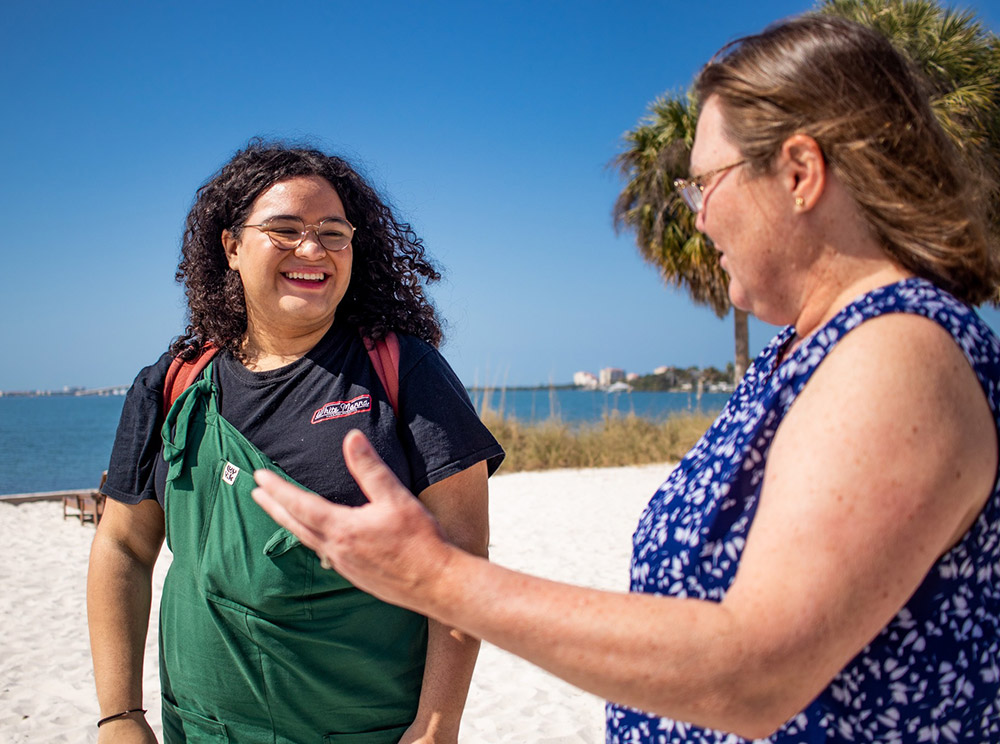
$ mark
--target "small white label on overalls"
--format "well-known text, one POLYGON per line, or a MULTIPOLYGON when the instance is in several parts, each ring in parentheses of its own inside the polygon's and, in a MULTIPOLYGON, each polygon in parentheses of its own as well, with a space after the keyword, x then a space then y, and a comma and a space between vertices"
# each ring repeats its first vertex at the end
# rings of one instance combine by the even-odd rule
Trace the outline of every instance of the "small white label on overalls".
POLYGON ((238 467, 227 461, 222 476, 222 480, 229 485, 233 485, 240 471, 238 467))

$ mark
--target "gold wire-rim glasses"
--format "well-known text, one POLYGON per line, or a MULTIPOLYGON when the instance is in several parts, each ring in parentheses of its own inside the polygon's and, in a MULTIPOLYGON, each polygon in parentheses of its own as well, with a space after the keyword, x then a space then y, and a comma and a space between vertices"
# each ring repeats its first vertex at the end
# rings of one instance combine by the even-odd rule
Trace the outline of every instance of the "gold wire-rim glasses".
POLYGON ((287 217, 270 218, 261 224, 243 224, 241 228, 255 228, 266 234, 274 246, 282 250, 293 250, 299 247, 312 230, 322 248, 332 252, 343 251, 352 242, 356 229, 344 218, 328 218, 315 225, 306 225, 301 218, 287 217), (323 233, 323 226, 329 223, 344 227, 350 231, 330 233, 323 233))
POLYGON ((690 209, 697 214, 703 206, 703 195, 708 181, 719 174, 747 163, 749 159, 743 159, 734 163, 726 165, 695 177, 676 179, 673 183, 675 189, 690 209))

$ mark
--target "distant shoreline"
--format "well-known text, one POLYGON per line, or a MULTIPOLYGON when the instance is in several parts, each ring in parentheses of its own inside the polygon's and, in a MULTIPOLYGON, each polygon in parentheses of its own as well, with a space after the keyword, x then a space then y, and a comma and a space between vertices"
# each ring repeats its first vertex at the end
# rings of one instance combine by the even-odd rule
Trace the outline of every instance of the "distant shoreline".
MULTIPOLYGON (((92 389, 74 389, 58 391, 0 391, 0 398, 84 397, 97 397, 124 396, 127 392, 130 386, 116 386, 106 388, 92 389)), ((470 386, 465 389, 470 393, 487 393, 501 391, 528 391, 573 390, 601 392, 610 392, 601 388, 589 388, 575 385, 571 383, 560 383, 560 384, 509 386, 498 387, 490 386, 470 386)), ((691 389, 677 387, 663 390, 612 391, 615 392, 650 392, 691 393, 691 389)))
POLYGON ((522 391, 559 390, 564 390, 585 389, 570 383, 561 383, 557 384, 515 385, 492 386, 492 385, 467 386, 466 390, 470 392, 489 392, 506 390, 511 391, 515 390, 522 391))
POLYGON ((121 396, 126 394, 130 386, 126 385, 93 389, 79 388, 72 388, 56 391, 39 390, 33 391, 0 391, 0 398, 73 397, 91 397, 96 396, 100 397, 121 396))

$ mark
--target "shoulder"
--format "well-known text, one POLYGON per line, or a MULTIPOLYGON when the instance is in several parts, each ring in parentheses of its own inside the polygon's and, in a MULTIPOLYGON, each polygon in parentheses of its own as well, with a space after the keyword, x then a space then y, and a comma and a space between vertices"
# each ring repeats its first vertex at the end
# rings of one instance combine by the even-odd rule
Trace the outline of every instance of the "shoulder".
POLYGON ((834 389, 859 386, 889 388, 904 398, 935 390, 942 392, 972 388, 978 391, 979 385, 966 353, 953 334, 937 321, 921 315, 900 312, 883 314, 863 322, 841 338, 817 370, 809 387, 834 389))
POLYGON ((395 335, 398 341, 401 351, 410 356, 421 357, 428 353, 439 353, 435 347, 426 341, 416 336, 404 333, 397 332, 395 335))
POLYGON ((136 376, 133 382, 132 389, 138 393, 146 393, 158 395, 162 395, 164 384, 168 370, 173 359, 173 355, 168 351, 163 353, 156 362, 141 369, 136 376))
POLYGON ((881 418, 902 417, 908 420, 944 418, 960 421, 977 409, 987 410, 985 397, 971 364, 953 336, 937 322, 922 316, 906 313, 890 313, 867 320, 842 337, 818 367, 790 413, 801 403, 826 409, 829 415, 846 416, 870 422, 881 418))
POLYGON ((131 504, 157 497, 153 478, 157 460, 161 448, 160 429, 163 419, 163 390, 166 373, 173 356, 166 352, 154 363, 144 368, 137 374, 124 402, 112 449, 108 472, 108 478, 102 491, 117 500, 131 504))
POLYGON ((400 350, 400 364, 399 375, 401 379, 418 367, 428 365, 448 368, 447 363, 439 351, 435 347, 418 337, 403 333, 396 333, 400 350))
POLYGON ((467 408, 472 409, 464 384, 440 352, 432 345, 417 337, 401 333, 395 333, 399 343, 398 379, 401 392, 400 399, 404 409, 417 405, 417 401, 433 401, 437 404, 443 404, 449 399, 454 399, 455 404, 467 408))
POLYGON ((131 436, 137 436, 139 429, 154 429, 162 422, 163 400, 166 375, 173 357, 169 352, 165 352, 156 362, 143 368, 139 371, 126 395, 121 414, 118 439, 124 430, 132 431, 131 436))
POLYGON ((908 499, 935 499, 946 493, 970 504, 983 501, 996 474, 997 452, 996 419, 972 366, 953 336, 938 323, 923 316, 906 313, 891 313, 872 318, 846 334, 824 359, 792 405, 775 436, 769 466, 799 468, 812 461, 813 475, 826 479, 853 477, 885 491, 895 491, 904 483, 908 499))
MULTIPOLYGON (((860 324, 872 333, 871 321, 881 318, 894 318, 898 321, 907 316, 925 318, 943 332, 941 339, 950 338, 973 364, 989 362, 995 365, 1000 363, 1000 340, 973 308, 925 279, 910 278, 899 282, 881 287, 858 299, 841 313, 841 319, 832 323, 845 333, 860 324)), ((920 328, 921 324, 903 322, 900 327, 920 328)), ((886 326, 880 322, 874 327, 885 330, 886 326)))

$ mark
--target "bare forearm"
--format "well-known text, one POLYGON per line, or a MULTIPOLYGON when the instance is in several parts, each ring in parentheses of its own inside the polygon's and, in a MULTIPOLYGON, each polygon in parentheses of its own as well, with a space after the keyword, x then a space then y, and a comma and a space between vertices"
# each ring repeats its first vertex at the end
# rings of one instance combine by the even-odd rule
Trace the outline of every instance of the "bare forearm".
MULTIPOLYGON (((430 618, 428 630, 428 646, 425 671, 417 718, 411 730, 424 732, 429 742, 456 742, 460 723, 480 646, 480 640, 430 618)), ((433 513, 453 544, 474 555, 485 558, 488 554, 489 535, 487 477, 485 463, 481 462, 424 490, 420 496, 421 502, 433 513)))
POLYGON ((277 521, 295 532, 308 545, 332 561, 340 573, 380 598, 409 608, 504 648, 595 694, 642 709, 720 729, 753 732, 770 723, 797 701, 775 692, 787 679, 788 662, 777 672, 771 662, 785 658, 784 647, 744 642, 761 636, 759 627, 749 627, 747 618, 769 618, 768 612, 752 611, 743 615, 738 608, 686 599, 608 593, 550 582, 504 569, 442 540, 442 531, 383 464, 360 434, 345 440, 345 458, 372 504, 356 509, 335 506, 264 471, 256 473, 261 487, 253 495, 277 521))
POLYGON ((456 630, 430 618, 428 629, 428 642, 427 657, 418 711, 413 728, 418 728, 438 742, 457 742, 458 732, 480 646, 478 639, 456 630))
POLYGON ((150 614, 152 565, 147 565, 99 534, 95 538, 91 551, 87 593, 88 620, 97 694, 102 715, 109 715, 142 706, 142 675, 143 655, 150 614))
POLYGON ((417 610, 452 624, 517 655, 600 697, 648 711, 725 730, 756 731, 769 686, 761 682, 765 660, 742 646, 740 638, 745 637, 732 614, 721 604, 646 595, 612 593, 560 584, 514 572, 453 549, 445 569, 429 588, 420 593, 417 610))

